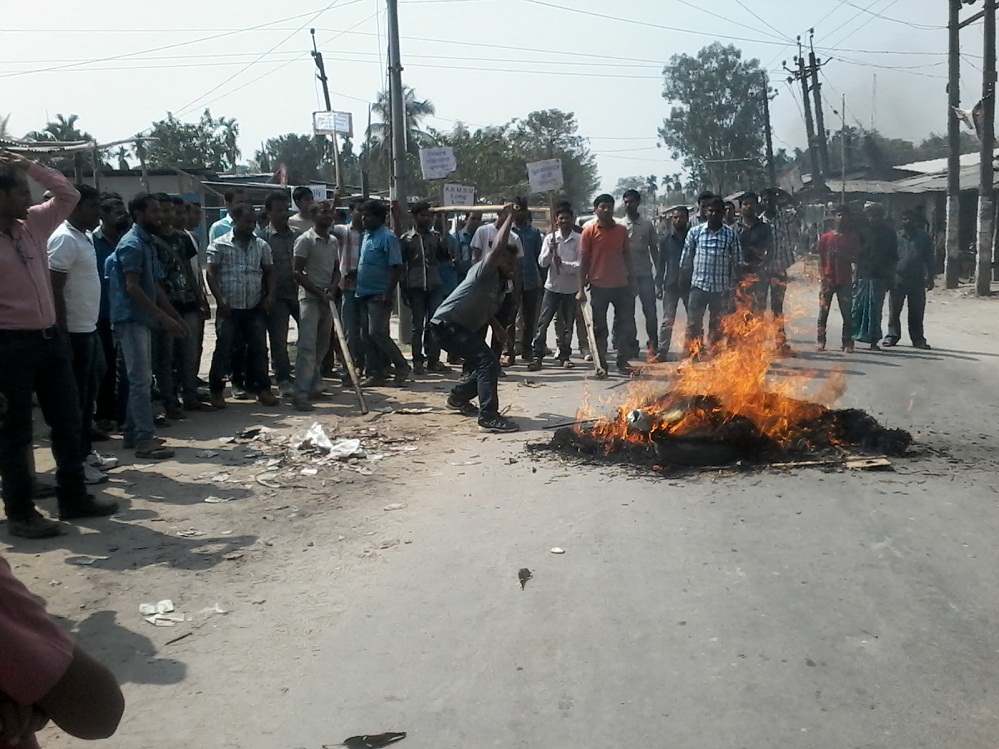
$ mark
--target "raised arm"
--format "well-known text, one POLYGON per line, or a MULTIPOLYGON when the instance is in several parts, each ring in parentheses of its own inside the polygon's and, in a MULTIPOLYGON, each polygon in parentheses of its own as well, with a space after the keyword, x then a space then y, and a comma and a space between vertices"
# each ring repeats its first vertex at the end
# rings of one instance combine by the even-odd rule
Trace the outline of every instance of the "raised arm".
POLYGON ((39 205, 30 206, 25 224, 37 236, 48 237, 71 213, 79 201, 79 193, 64 175, 57 171, 8 151, 0 151, 0 164, 11 164, 23 170, 29 178, 52 193, 52 198, 39 205))

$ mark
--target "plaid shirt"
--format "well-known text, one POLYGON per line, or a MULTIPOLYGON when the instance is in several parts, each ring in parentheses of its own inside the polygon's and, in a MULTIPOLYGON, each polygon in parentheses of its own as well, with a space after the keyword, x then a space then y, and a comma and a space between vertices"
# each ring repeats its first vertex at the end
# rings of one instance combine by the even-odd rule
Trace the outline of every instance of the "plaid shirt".
POLYGON ((266 241, 256 236, 252 236, 245 247, 240 247, 235 243, 232 231, 211 242, 208 251, 208 265, 218 266, 218 279, 224 300, 232 309, 251 309, 260 304, 262 298, 263 276, 263 267, 272 265, 271 248, 266 241))
POLYGON ((792 266, 795 260, 788 233, 787 218, 783 211, 778 210, 773 219, 764 218, 764 221, 773 227, 775 245, 773 254, 767 264, 767 269, 773 273, 782 273, 792 266))
POLYGON ((710 292, 720 292, 730 290, 734 285, 736 267, 741 257, 740 243, 735 230, 731 227, 724 224, 716 231, 709 230, 707 222, 690 229, 685 242, 680 264, 683 270, 691 272, 691 286, 710 292))

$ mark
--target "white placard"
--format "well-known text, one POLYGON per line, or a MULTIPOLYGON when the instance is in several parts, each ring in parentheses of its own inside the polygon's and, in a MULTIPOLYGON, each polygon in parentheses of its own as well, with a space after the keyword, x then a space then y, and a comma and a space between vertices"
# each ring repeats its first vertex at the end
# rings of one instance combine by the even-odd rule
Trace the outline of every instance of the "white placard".
POLYGON ((564 182, 561 159, 551 159, 527 164, 528 174, 531 191, 537 193, 560 189, 564 186, 564 182))
POLYGON ((352 114, 348 112, 328 111, 313 112, 313 120, 314 132, 319 135, 326 134, 338 134, 353 138, 352 114))
POLYGON ((419 150, 423 178, 428 180, 445 178, 457 169, 456 159, 453 149, 449 147, 442 147, 438 148, 428 148, 419 150))
POLYGON ((473 206, 475 199, 475 187, 466 185, 456 184, 444 184, 443 189, 443 202, 445 206, 473 206))
POLYGON ((313 184, 308 186, 311 190, 316 201, 322 201, 328 198, 327 185, 317 185, 313 184))

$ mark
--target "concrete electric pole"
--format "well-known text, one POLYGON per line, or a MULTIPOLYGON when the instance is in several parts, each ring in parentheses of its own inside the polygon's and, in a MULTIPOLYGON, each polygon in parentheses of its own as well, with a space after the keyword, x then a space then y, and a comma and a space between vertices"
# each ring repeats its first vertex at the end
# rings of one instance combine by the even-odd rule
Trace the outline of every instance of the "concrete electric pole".
POLYGON ((391 196, 399 203, 401 219, 408 215, 407 206, 408 198, 406 172, 406 118, 402 76, 398 11, 398 0, 387 0, 387 7, 389 86, 390 110, 392 145, 392 187, 391 196))
POLYGON ((774 157, 770 103, 772 96, 776 96, 776 91, 772 94, 769 85, 767 74, 763 71, 762 76, 763 89, 762 87, 762 95, 764 110, 767 163, 768 187, 777 187, 777 182, 776 167, 774 157))
MULTIPOLYGON (((321 83, 324 96, 326 111, 328 112, 332 111, 331 100, 328 85, 328 80, 325 69, 323 57, 322 53, 318 51, 315 38, 315 29, 310 29, 310 33, 312 38, 313 50, 311 54, 317 67, 317 78, 321 83)), ((331 147, 333 152, 334 170, 334 180, 337 187, 341 188, 343 185, 338 140, 335 132, 330 137, 331 147)))
POLYGON ((984 0, 984 24, 983 77, 982 100, 983 112, 981 137, 979 210, 976 285, 976 294, 987 297, 991 292, 995 216, 994 187, 995 108, 996 66, 996 0, 984 0))
POLYGON ((960 123, 954 110, 960 105, 960 12, 963 0, 949 0, 948 91, 947 121, 948 125, 948 161, 946 227, 945 272, 945 284, 948 289, 957 288, 959 283, 960 259, 960 123))

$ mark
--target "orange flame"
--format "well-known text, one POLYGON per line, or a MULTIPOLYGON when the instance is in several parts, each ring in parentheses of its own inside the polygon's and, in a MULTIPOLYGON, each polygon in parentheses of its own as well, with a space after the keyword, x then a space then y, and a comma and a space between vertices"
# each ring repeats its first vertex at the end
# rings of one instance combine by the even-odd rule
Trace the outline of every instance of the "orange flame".
POLYGON ((587 400, 578 412, 576 429, 604 442, 611 448, 616 440, 646 444, 656 436, 705 436, 737 418, 746 419, 764 436, 781 445, 791 444, 799 438, 802 423, 818 416, 845 393, 846 381, 842 371, 823 372, 824 383, 817 372, 783 372, 773 377, 774 365, 783 357, 778 348, 779 325, 770 315, 750 313, 747 294, 740 293, 736 311, 725 317, 723 323, 724 343, 704 362, 685 361, 676 370, 669 387, 664 388, 661 380, 636 379, 629 387, 624 402, 615 405, 615 416, 601 418, 587 400), (644 412, 642 428, 629 423, 629 415, 636 411, 644 412))

